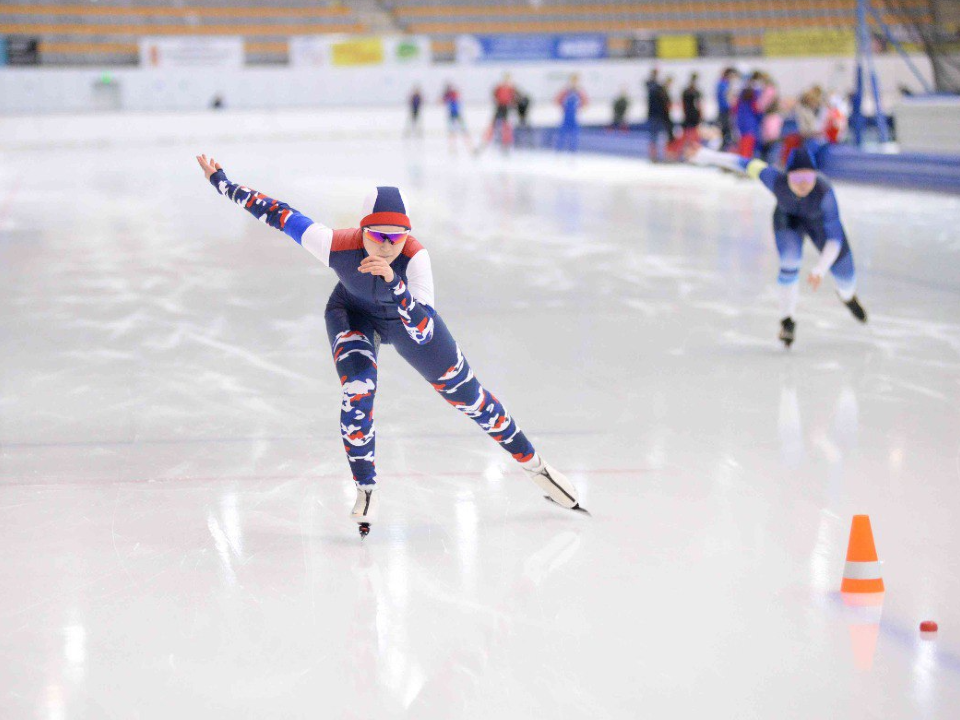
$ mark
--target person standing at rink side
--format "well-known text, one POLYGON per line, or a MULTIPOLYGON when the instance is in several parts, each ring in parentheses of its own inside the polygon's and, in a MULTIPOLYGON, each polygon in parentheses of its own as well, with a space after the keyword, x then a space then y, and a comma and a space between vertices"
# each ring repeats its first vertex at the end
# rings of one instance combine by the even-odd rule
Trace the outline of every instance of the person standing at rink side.
POLYGON ((516 99, 515 103, 518 119, 518 126, 524 128, 528 127, 528 115, 531 104, 531 99, 528 93, 519 88, 516 92, 516 99))
POLYGON ((694 72, 690 77, 689 83, 682 93, 683 122, 682 127, 682 151, 686 151, 690 147, 700 146, 699 132, 699 127, 702 121, 701 102, 702 95, 698 86, 698 73, 694 72))
POLYGON ((729 67, 724 70, 716 87, 716 99, 718 110, 718 117, 717 121, 722 135, 722 148, 726 149, 733 144, 732 101, 736 94, 735 84, 740 75, 735 68, 729 67))
POLYGON ((653 68, 646 83, 648 112, 649 156, 651 162, 662 162, 665 158, 666 146, 672 138, 672 130, 670 116, 670 102, 668 93, 664 87, 659 81, 659 73, 657 68, 653 68))
POLYGON ((409 135, 418 136, 422 134, 419 117, 423 99, 422 91, 419 86, 415 86, 408 99, 408 105, 410 113, 410 123, 408 133, 409 135))
POLYGON ((500 143, 502 151, 506 153, 512 144, 513 140, 513 130, 510 124, 509 117, 510 110, 515 106, 517 98, 517 91, 512 82, 510 74, 505 73, 501 82, 494 88, 493 95, 495 110, 492 122, 485 134, 483 142, 477 149, 478 154, 488 146, 496 136, 500 143))
POLYGON ((795 149, 788 160, 785 172, 769 166, 763 161, 701 148, 688 153, 688 160, 699 165, 712 165, 748 174, 751 178, 758 179, 773 193, 777 201, 773 217, 774 232, 780 263, 778 280, 782 320, 779 338, 789 349, 795 338, 795 315, 799 292, 799 274, 804 236, 808 236, 820 253, 820 258, 807 277, 812 290, 818 289, 825 273, 829 270, 834 279, 839 297, 856 319, 865 324, 867 316, 856 296, 856 277, 852 252, 840 218, 837 200, 830 182, 816 170, 815 160, 805 147, 795 149))
POLYGON ((741 157, 749 159, 754 157, 760 134, 763 114, 760 107, 762 87, 762 81, 760 72, 755 72, 739 94, 735 109, 739 138, 738 153, 741 157))
POLYGON ((266 224, 285 233, 335 272, 339 279, 326 306, 325 321, 334 363, 342 388, 340 415, 341 435, 358 493, 351 517, 360 524, 361 535, 368 533, 377 505, 373 408, 377 385, 377 357, 381 343, 390 344, 449 404, 470 418, 515 458, 533 481, 545 491, 548 497, 565 508, 579 509, 577 489, 561 474, 542 459, 497 398, 481 385, 440 315, 436 311, 430 258, 423 246, 410 235, 411 223, 399 188, 380 185, 365 200, 359 227, 337 231, 316 222, 282 202, 229 180, 219 163, 202 155, 196 157, 205 175, 216 190, 266 224))
POLYGON ((628 130, 629 126, 626 118, 630 105, 630 101, 627 88, 625 86, 621 88, 619 95, 615 99, 613 103, 613 116, 611 126, 614 130, 628 130))
POLYGON ((565 147, 572 153, 577 153, 579 146, 580 126, 578 116, 580 110, 587 105, 587 98, 584 92, 579 88, 579 76, 575 73, 571 75, 568 85, 557 95, 556 102, 561 108, 563 115, 562 121, 558 131, 556 142, 556 149, 559 153, 565 147))
POLYGON ((458 136, 462 137, 469 148, 470 142, 469 134, 462 116, 461 100, 459 92, 453 84, 448 82, 445 87, 441 101, 447 106, 448 120, 448 136, 451 149, 455 149, 458 136))

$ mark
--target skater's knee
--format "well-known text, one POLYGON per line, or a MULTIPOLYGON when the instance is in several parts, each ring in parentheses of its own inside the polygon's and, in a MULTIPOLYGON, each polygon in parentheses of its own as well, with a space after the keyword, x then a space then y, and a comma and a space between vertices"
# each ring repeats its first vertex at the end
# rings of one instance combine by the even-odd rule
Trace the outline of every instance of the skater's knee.
POLYGON ((376 380, 369 376, 363 377, 353 376, 355 377, 342 376, 341 416, 342 423, 354 423, 359 422, 368 423, 372 422, 372 410, 376 389, 376 380))
POLYGON ((799 261, 795 267, 789 267, 782 265, 781 266, 778 276, 778 283, 782 285, 790 285, 798 282, 799 278, 799 261))
POLYGON ((337 335, 332 348, 334 361, 341 376, 356 374, 360 368, 371 368, 376 369, 376 357, 374 344, 363 332, 352 330, 337 335))

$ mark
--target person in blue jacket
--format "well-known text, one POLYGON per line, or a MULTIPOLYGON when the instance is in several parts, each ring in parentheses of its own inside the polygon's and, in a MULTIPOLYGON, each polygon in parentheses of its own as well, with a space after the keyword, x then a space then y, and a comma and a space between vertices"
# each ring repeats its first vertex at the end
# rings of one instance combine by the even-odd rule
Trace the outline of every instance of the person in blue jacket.
POLYGON ((334 230, 307 217, 285 203, 229 180, 219 163, 203 154, 196 157, 208 180, 218 192, 266 224, 285 233, 335 272, 339 280, 329 299, 325 312, 326 328, 337 374, 341 382, 340 426, 344 447, 358 493, 352 516, 360 525, 362 537, 368 532, 377 507, 373 406, 378 383, 378 354, 381 344, 390 344, 449 404, 472 419, 511 455, 552 500, 566 508, 579 509, 577 489, 559 472, 543 460, 495 395, 481 385, 436 308, 430 258, 425 248, 410 234, 412 226, 399 188, 380 185, 366 198, 359 227, 334 230))
POLYGON ((760 160, 700 148, 690 153, 689 158, 695 164, 717 166, 741 172, 761 181, 774 195, 777 202, 773 217, 775 239, 780 261, 778 280, 782 320, 779 338, 788 348, 794 342, 796 323, 794 319, 799 293, 799 275, 804 237, 808 237, 820 253, 820 258, 808 275, 808 283, 813 290, 818 289, 827 270, 833 277, 838 295, 856 319, 863 323, 867 322, 867 316, 856 295, 856 275, 852 251, 840 217, 838 203, 831 183, 817 171, 815 161, 806 148, 800 147, 791 153, 784 172, 760 160))
POLYGON ((566 148, 573 153, 577 152, 579 147, 580 125, 578 116, 581 109, 587 105, 587 98, 579 85, 579 78, 578 74, 573 74, 568 84, 558 95, 556 99, 557 104, 561 107, 563 115, 562 121, 558 131, 556 142, 556 148, 558 152, 566 148))

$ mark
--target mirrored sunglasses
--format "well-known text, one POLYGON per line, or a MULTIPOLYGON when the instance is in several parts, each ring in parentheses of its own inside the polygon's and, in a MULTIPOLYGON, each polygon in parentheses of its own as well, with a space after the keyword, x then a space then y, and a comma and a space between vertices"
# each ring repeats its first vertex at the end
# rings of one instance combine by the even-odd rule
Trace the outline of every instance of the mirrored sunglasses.
POLYGON ((408 237, 409 233, 407 230, 396 232, 383 232, 365 228, 364 231, 369 239, 378 244, 388 242, 394 245, 401 243, 408 237))
POLYGON ((816 180, 816 172, 813 170, 802 169, 804 170, 795 170, 788 173, 788 178, 797 182, 812 182, 816 180))

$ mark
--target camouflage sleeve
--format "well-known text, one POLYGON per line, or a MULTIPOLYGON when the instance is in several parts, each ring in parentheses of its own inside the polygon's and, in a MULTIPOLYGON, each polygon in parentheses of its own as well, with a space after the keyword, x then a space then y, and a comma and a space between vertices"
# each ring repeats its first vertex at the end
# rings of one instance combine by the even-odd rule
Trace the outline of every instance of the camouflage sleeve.
POLYGON ((429 343, 433 337, 434 319, 435 312, 430 306, 416 300, 411 294, 406 284, 399 274, 395 274, 394 282, 389 285, 396 301, 397 311, 408 335, 420 346, 429 343))
POLYGON ((286 204, 247 187, 233 183, 227 177, 222 169, 211 175, 210 182, 219 193, 246 210, 260 221, 287 234, 299 243, 305 230, 313 224, 312 220, 286 204))

